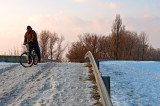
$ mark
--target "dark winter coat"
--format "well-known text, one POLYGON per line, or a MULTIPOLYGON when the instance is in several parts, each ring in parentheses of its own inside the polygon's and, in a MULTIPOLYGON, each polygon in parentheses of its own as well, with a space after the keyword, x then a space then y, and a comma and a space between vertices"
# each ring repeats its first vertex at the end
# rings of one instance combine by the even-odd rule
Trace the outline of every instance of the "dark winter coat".
POLYGON ((37 35, 35 31, 33 30, 29 31, 31 32, 26 32, 24 38, 24 43, 28 43, 29 45, 29 47, 36 46, 34 45, 38 44, 37 37, 37 35))

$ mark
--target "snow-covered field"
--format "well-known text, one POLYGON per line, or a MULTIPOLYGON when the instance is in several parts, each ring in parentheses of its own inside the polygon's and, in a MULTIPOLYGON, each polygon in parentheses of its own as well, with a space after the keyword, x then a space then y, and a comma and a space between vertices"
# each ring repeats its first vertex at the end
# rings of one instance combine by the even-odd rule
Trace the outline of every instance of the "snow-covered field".
POLYGON ((87 80, 88 76, 89 72, 88 74, 89 69, 84 65, 86 64, 74 63, 49 63, 39 64, 30 68, 25 68, 21 66, 17 63, 0 63, 0 106, 34 106, 86 106, 93 105, 96 101, 92 98, 90 92, 93 90, 89 87, 93 85, 92 82, 91 82, 87 80))
POLYGON ((101 71, 103 76, 110 76, 111 78, 111 99, 113 103, 114 106, 160 106, 160 62, 150 61, 101 61, 100 64, 100 71, 101 71))

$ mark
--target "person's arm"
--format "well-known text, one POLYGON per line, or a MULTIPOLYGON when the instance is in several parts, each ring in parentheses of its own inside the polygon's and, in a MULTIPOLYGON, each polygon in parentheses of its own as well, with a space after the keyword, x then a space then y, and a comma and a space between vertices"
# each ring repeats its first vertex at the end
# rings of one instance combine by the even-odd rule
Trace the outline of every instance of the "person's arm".
POLYGON ((31 40, 28 42, 32 42, 36 41, 37 37, 37 35, 35 31, 33 31, 31 40))
POLYGON ((24 44, 23 42, 24 46, 27 42, 26 34, 25 33, 24 40, 24 44))

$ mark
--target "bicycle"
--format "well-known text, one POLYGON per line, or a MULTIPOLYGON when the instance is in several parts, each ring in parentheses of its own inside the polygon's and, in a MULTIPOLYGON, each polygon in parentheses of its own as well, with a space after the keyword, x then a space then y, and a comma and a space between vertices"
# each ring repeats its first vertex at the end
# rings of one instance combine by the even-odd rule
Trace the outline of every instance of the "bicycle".
POLYGON ((20 57, 20 64, 24 67, 30 67, 34 64, 35 65, 37 65, 38 61, 38 57, 34 49, 31 49, 31 53, 29 53, 29 46, 30 45, 26 44, 25 45, 27 49, 27 51, 22 53, 20 57))

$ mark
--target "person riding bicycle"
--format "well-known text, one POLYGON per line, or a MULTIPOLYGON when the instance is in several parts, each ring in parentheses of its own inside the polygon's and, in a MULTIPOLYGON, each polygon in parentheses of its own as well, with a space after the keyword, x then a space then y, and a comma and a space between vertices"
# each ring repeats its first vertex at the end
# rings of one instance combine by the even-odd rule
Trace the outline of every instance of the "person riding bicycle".
POLYGON ((38 61, 41 62, 41 59, 39 46, 37 38, 37 35, 35 31, 31 29, 33 28, 31 26, 27 26, 27 30, 26 28, 27 32, 25 33, 24 40, 24 45, 28 43, 29 47, 29 53, 31 53, 31 49, 32 51, 33 47, 38 57, 38 61))

